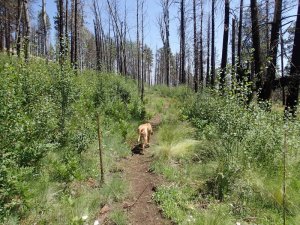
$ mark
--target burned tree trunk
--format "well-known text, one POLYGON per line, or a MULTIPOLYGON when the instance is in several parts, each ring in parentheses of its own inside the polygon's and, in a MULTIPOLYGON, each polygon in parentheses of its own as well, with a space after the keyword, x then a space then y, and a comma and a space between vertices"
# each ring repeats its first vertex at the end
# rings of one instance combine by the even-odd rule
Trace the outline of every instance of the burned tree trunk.
POLYGON ((185 4, 184 0, 181 0, 180 3, 180 83, 185 85, 186 81, 185 64, 185 56, 186 58, 185 51, 185 4))
POLYGON ((25 15, 25 25, 26 25, 24 41, 24 53, 25 61, 28 62, 29 60, 30 41, 30 28, 29 13, 28 4, 28 0, 23 0, 24 11, 25 15))
POLYGON ((221 67, 220 86, 221 90, 224 90, 225 86, 226 69, 227 63, 228 42, 229 32, 229 0, 225 0, 225 13, 224 26, 223 43, 222 54, 221 67))
POLYGON ((295 33, 294 40, 294 45, 292 55, 291 65, 290 76, 291 78, 288 85, 288 90, 287 94, 285 112, 287 113, 285 114, 290 113, 294 116, 296 116, 296 112, 298 103, 299 90, 300 80, 300 1, 298 1, 298 11, 297 16, 295 33))
POLYGON ((194 91, 197 92, 198 92, 198 73, 199 69, 198 58, 198 45, 197 30, 196 13, 196 0, 193 0, 193 25, 194 31, 193 29, 194 35, 194 91))
POLYGON ((215 0, 212 0, 212 32, 211 49, 211 78, 210 76, 211 82, 211 87, 214 87, 215 83, 215 0))
POLYGON ((237 58, 238 56, 237 69, 237 81, 238 83, 241 82, 243 75, 243 70, 241 62, 241 56, 242 38, 242 33, 243 15, 243 0, 240 0, 240 9, 239 22, 238 35, 237 58))
POLYGON ((262 64, 261 57, 260 36, 260 34, 258 20, 258 12, 257 1, 255 0, 251 0, 250 4, 251 12, 252 32, 252 39, 254 51, 254 62, 255 70, 254 68, 256 78, 257 78, 256 84, 256 88, 258 89, 262 87, 262 79, 261 68, 262 64))
POLYGON ((282 6, 282 0, 276 0, 275 3, 274 19, 273 20, 271 32, 271 37, 269 51, 268 55, 271 59, 268 65, 266 76, 266 78, 263 84, 261 92, 259 94, 259 99, 265 101, 270 99, 271 97, 272 92, 273 88, 273 83, 275 79, 276 70, 277 58, 278 47, 279 39, 280 26, 281 22, 282 6))

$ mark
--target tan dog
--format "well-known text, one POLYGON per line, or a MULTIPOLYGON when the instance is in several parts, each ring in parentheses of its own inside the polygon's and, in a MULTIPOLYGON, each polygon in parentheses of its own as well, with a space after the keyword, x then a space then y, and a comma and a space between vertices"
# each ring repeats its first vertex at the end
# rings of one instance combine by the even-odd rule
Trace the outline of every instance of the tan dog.
POLYGON ((150 138, 151 135, 153 135, 153 132, 152 127, 150 123, 144 123, 146 124, 141 124, 138 128, 139 137, 138 138, 138 143, 140 143, 141 139, 143 139, 142 146, 142 155, 143 153, 143 152, 146 146, 149 146, 150 138))

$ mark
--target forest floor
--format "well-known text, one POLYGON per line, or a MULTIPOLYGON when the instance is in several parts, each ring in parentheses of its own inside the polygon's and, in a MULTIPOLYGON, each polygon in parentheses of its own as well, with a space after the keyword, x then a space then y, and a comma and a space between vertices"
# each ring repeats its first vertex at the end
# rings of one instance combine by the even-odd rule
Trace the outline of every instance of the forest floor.
POLYGON ((161 115, 158 114, 149 121, 152 125, 154 129, 154 134, 151 138, 150 143, 150 147, 145 150, 143 155, 138 151, 141 150, 137 144, 132 150, 132 155, 120 160, 118 167, 122 172, 123 179, 127 181, 129 186, 127 197, 123 202, 117 202, 110 206, 104 206, 100 211, 98 221, 102 224, 111 224, 109 219, 109 214, 115 211, 123 211, 126 215, 128 220, 127 223, 134 225, 139 225, 143 224, 152 225, 160 225, 171 224, 171 222, 163 217, 159 208, 152 198, 153 194, 157 187, 164 183, 163 177, 152 172, 151 168, 151 164, 154 160, 151 151, 153 145, 157 143, 155 132, 157 130, 157 126, 161 123, 161 115))

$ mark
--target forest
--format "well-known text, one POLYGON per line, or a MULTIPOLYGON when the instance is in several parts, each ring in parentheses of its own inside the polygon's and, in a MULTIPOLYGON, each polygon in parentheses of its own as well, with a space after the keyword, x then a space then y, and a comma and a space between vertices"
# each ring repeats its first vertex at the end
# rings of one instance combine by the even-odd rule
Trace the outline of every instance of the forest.
POLYGON ((300 126, 299 103, 300 67, 300 0, 70 0, 0 0, 0 224, 68 224, 73 225, 98 224, 151 224, 241 225, 252 224, 300 224, 300 126), (145 139, 139 142, 137 128, 147 122, 154 129, 149 144, 143 151, 145 139))

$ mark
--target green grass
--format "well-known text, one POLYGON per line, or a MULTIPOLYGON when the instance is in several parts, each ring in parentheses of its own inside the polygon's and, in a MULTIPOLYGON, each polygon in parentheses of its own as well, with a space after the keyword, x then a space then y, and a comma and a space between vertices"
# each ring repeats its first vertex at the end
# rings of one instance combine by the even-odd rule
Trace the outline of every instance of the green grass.
MULTIPOLYGON (((217 95, 205 92, 198 95, 188 94, 184 88, 166 90, 162 87, 154 88, 152 95, 160 95, 168 105, 168 109, 164 113, 162 124, 157 132, 158 145, 152 150, 156 160, 151 166, 155 172, 163 175, 169 183, 159 188, 154 197, 166 217, 178 224, 234 224, 238 222, 242 224, 281 224, 283 208, 282 182, 282 155, 284 130, 282 116, 278 111, 272 112, 265 112, 252 104, 248 109, 238 104, 234 97, 222 98, 217 95)), ((299 136, 300 121, 296 120, 288 124, 287 159, 287 220, 287 224, 296 224, 300 213, 299 196, 299 151, 300 147, 299 136)))

